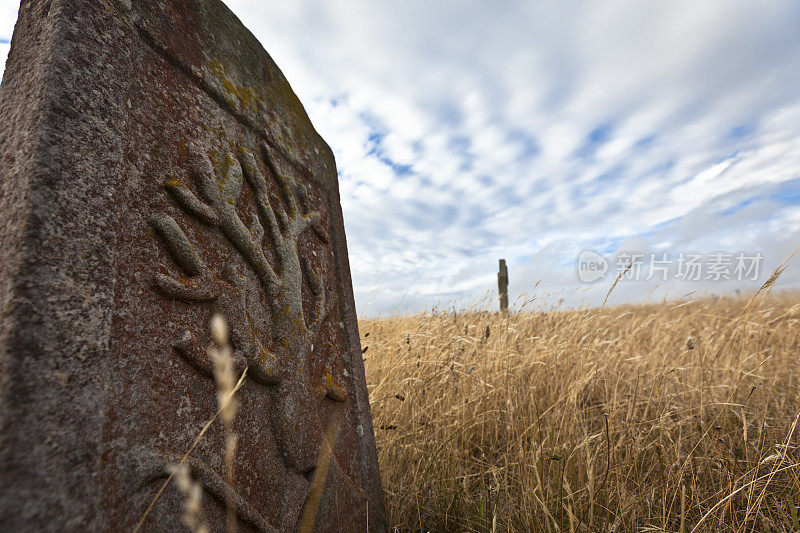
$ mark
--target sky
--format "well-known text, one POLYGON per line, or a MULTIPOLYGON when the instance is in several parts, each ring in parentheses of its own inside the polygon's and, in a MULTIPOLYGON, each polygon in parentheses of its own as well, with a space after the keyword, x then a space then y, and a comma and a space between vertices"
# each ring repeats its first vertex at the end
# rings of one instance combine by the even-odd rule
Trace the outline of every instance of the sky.
MULTIPOLYGON (((613 291, 611 303, 637 302, 754 290, 800 241, 800 3, 727 0, 490 1, 360 0, 268 2, 261 0, 229 0, 227 4, 263 44, 298 94, 315 126, 335 152, 358 313, 364 316, 495 305, 498 258, 508 261, 510 298, 517 308, 600 305, 616 277, 637 253, 640 258, 613 291), (588 281, 591 265, 580 257, 606 267, 605 276, 588 281), (697 279, 686 267, 692 256, 701 267, 697 279)), ((0 0, 0 65, 7 55, 18 1, 0 0)), ((800 288, 800 265, 789 266, 777 284, 784 288, 800 288)))

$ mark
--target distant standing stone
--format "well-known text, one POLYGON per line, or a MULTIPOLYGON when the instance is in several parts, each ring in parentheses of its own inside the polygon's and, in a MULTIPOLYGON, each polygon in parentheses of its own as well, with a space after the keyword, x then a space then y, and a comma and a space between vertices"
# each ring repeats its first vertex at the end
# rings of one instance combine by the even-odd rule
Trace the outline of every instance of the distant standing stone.
POLYGON ((506 313, 508 310, 508 272, 505 259, 499 259, 498 286, 501 312, 506 313))
MULTIPOLYGON (((384 531, 385 523, 376 451, 361 355, 334 159, 275 63, 234 15, 219 0, 32 0, 23 2, 0 90, 0 482, 0 531, 131 531, 164 480, 217 408, 208 347, 210 315, 217 310, 227 318, 237 373, 248 367, 235 425, 239 439, 233 488, 240 531, 293 531, 301 519, 328 426, 340 426, 316 518, 316 531, 384 531)), ((204 515, 214 531, 223 527, 227 486, 223 470, 224 428, 216 421, 189 458, 191 473, 204 487, 204 515)), ((183 496, 170 485, 144 524, 144 531, 180 531, 183 496)))

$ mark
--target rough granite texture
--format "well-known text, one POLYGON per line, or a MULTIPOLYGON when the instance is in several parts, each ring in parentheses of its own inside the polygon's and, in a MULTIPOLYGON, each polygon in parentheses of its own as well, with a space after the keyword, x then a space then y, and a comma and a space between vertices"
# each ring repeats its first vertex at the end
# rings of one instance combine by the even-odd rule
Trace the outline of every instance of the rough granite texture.
MULTIPOLYGON (((385 521, 376 452, 361 355, 334 159, 277 66, 241 22, 218 0, 23 0, 0 93, 0 531, 131 531, 167 475, 167 465, 178 460, 216 409, 215 388, 207 351, 210 313, 219 309, 229 321, 237 371, 248 368, 235 426, 239 439, 234 490, 240 531, 294 531, 302 513, 326 428, 335 419, 342 425, 315 524, 318 531, 385 531, 385 521)), ((217 421, 191 455, 192 474, 204 485, 204 516, 216 532, 224 525, 223 428, 217 421)), ((181 531, 182 495, 171 485, 153 508, 143 531, 181 531)))

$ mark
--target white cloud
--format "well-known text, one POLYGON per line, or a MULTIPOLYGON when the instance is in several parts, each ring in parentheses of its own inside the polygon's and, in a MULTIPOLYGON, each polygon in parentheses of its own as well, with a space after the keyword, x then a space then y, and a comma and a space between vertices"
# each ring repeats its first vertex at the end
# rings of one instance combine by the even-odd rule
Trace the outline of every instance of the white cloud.
POLYGON ((10 44, 0 43, 0 77, 2 77, 4 70, 6 59, 8 54, 10 50, 10 44))
POLYGON ((0 0, 0 79, 2 77, 4 70, 6 59, 10 49, 9 41, 12 35, 14 25, 16 20, 19 2, 15 0, 0 0))
MULTIPOLYGON (((509 259, 513 295, 531 291, 563 297, 567 303, 601 302, 608 285, 577 286, 574 261, 582 248, 612 253, 625 243, 652 248, 644 251, 762 251, 773 266, 800 240, 800 37, 795 28, 800 6, 787 0, 766 4, 742 0, 664 1, 609 0, 595 3, 504 1, 502 5, 472 0, 453 2, 367 2, 362 0, 275 2, 232 0, 228 3, 276 60, 336 155, 358 307, 361 313, 428 307, 437 299, 467 302, 493 288, 497 257, 509 259)), ((675 296, 694 290, 692 285, 669 283, 656 287, 640 283, 619 286, 617 299, 675 296)), ((0 38, 14 21, 0 8, 0 38)), ((733 290, 733 285, 700 283, 704 290, 733 290)), ((786 272, 784 284, 800 283, 800 276, 786 272)))

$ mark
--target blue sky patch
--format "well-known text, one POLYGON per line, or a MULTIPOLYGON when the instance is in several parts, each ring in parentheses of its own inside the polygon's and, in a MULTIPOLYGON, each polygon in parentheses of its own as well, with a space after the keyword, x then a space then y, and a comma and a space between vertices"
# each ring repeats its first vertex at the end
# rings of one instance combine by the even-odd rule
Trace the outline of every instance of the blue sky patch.
MULTIPOLYGON (((454 295, 474 302, 495 286, 497 259, 509 259, 512 301, 519 295, 564 295, 566 306, 602 302, 610 283, 580 284, 575 275, 575 259, 582 248, 607 255, 626 245, 676 257, 688 247, 702 251, 761 250, 770 269, 798 245, 800 193, 800 33, 796 29, 797 9, 790 1, 765 7, 711 0, 689 13, 681 3, 644 4, 639 0, 612 2, 513 2, 500 9, 488 2, 457 3, 422 0, 373 3, 342 0, 331 10, 320 0, 281 3, 225 0, 277 61, 317 130, 335 154, 357 309, 377 313, 399 309, 420 311, 454 295), (325 17, 309 17, 308 12, 325 12, 325 17)), ((615 290, 616 303, 693 291, 721 293, 735 289, 703 281, 693 284, 621 283, 615 290)), ((0 0, 0 50, 7 52, 19 1, 0 0)), ((793 265, 779 279, 780 287, 800 287, 800 268, 793 265)))

